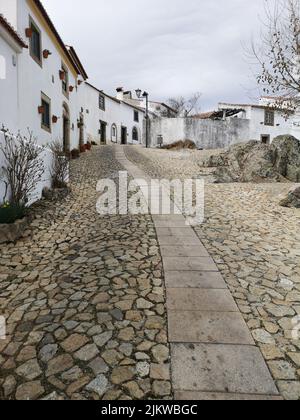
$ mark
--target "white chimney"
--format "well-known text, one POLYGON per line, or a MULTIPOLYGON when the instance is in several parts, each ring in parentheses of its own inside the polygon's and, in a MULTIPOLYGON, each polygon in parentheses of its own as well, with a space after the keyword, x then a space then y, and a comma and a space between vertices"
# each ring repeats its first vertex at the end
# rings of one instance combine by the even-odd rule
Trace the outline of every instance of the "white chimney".
POLYGON ((118 100, 123 101, 124 99, 124 92, 123 87, 120 87, 116 89, 117 93, 117 96, 116 96, 118 100))

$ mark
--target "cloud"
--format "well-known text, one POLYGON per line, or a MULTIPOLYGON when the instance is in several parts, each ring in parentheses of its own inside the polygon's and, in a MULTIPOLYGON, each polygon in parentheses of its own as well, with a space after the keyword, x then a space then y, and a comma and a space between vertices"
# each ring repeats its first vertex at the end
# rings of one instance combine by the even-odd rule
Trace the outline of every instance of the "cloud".
POLYGON ((113 95, 117 86, 123 86, 127 89, 143 88, 149 91, 154 99, 165 100, 170 96, 187 95, 200 90, 203 94, 203 110, 215 107, 218 101, 249 101, 249 89, 255 89, 256 85, 246 59, 243 44, 250 42, 251 36, 259 31, 261 24, 258 16, 263 13, 263 1, 227 0, 153 0, 149 3, 145 0, 86 0, 84 3, 80 0, 42 0, 65 42, 74 45, 93 83, 113 95))

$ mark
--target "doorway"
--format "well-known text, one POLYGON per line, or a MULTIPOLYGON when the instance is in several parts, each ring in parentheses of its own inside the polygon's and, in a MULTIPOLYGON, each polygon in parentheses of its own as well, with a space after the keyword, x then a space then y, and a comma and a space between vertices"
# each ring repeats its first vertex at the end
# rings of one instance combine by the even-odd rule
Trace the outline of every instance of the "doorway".
POLYGON ((271 141, 270 140, 270 135, 261 135, 261 142, 264 144, 269 145, 271 141))
POLYGON ((107 139, 107 133, 106 135, 107 127, 107 123, 103 121, 100 121, 100 141, 102 145, 106 145, 107 139))
POLYGON ((79 150, 84 144, 84 118, 82 114, 81 113, 79 120, 79 150))
POLYGON ((127 143, 127 127, 123 127, 122 125, 121 132, 121 143, 122 145, 126 145, 127 143))

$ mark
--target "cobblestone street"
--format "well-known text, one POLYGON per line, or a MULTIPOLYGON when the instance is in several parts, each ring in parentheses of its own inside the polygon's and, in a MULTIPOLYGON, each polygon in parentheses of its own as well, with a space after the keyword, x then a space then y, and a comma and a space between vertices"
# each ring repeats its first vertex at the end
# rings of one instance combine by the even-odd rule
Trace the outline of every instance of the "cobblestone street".
MULTIPOLYGON (((120 149, 108 146, 96 148, 72 162, 72 193, 66 200, 56 203, 43 202, 35 209, 36 217, 23 240, 0 248, 0 315, 7 319, 7 340, 0 340, 0 399, 103 399, 107 400, 187 398, 220 399, 249 399, 248 392, 256 399, 267 398, 278 399, 270 373, 284 399, 300 399, 300 342, 292 333, 300 325, 292 323, 300 314, 299 211, 278 207, 278 196, 291 187, 285 184, 240 184, 206 185, 206 222, 192 232, 179 234, 177 244, 164 231, 186 231, 176 218, 173 229, 168 218, 146 216, 101 216, 96 212, 97 180, 104 178, 116 179, 125 162, 120 149), (222 374, 213 381, 220 381, 218 393, 206 392, 212 381, 211 370, 205 368, 205 344, 215 342, 222 336, 222 354, 211 354, 214 365, 212 371, 219 371, 219 361, 226 360, 229 382, 231 377, 232 352, 249 350, 247 365, 241 352, 239 364, 246 370, 233 378, 231 391, 226 396, 222 374), (208 271, 201 282, 206 284, 203 290, 194 288, 200 282, 195 273, 176 278, 175 266, 181 267, 187 254, 194 270, 208 271), (207 312, 216 302, 211 296, 218 296, 227 312, 219 320, 212 311, 208 321, 197 313, 200 304, 207 312), (194 357, 200 357, 204 369, 201 374, 193 369, 194 357), (190 311, 192 306, 198 322, 189 313, 176 315, 176 311, 190 311), (174 389, 174 382, 183 383, 184 392, 174 389), (170 297, 167 314, 165 276, 170 297), (195 389, 185 384, 194 375, 195 389), (224 323, 231 319, 232 329, 224 330, 224 323), (200 329, 200 336, 194 341, 195 333, 200 329), (186 326, 186 316, 190 317, 190 326, 186 326), (185 247, 177 246, 181 242, 187 241, 185 247), (200 343, 183 346, 183 342, 200 343), (256 351, 258 346, 265 360, 256 351), (252 334, 247 333, 245 321, 252 334), (174 251, 179 258, 171 258, 174 251), (246 372, 247 380, 241 379, 246 372), (203 261, 208 267, 203 270, 203 261)), ((192 158, 193 163, 189 168, 185 160, 169 152, 149 150, 133 146, 124 148, 127 159, 153 178, 184 178, 197 176, 197 158, 192 158)))
POLYGON ((170 376, 162 266, 153 223, 150 216, 101 216, 96 213, 96 183, 100 178, 114 177, 122 168, 114 158, 113 147, 97 148, 82 156, 80 160, 72 161, 72 194, 63 202, 38 209, 38 216, 32 224, 32 232, 17 244, 1 247, 0 302, 1 314, 7 318, 7 339, 0 341, 0 371, 1 399, 125 399, 168 398, 172 396, 170 376))
MULTIPOLYGON (((285 209, 278 205, 280 195, 288 192, 292 184, 275 184, 223 184, 217 185, 207 184, 205 190, 205 223, 195 230, 219 268, 230 290, 252 333, 255 343, 259 346, 280 391, 285 399, 300 399, 300 340, 299 336, 300 324, 300 211, 296 209, 285 209)), ((129 159, 142 167, 151 177, 172 179, 197 177, 200 170, 201 154, 209 152, 173 152, 135 148, 126 148, 126 154, 129 159)))

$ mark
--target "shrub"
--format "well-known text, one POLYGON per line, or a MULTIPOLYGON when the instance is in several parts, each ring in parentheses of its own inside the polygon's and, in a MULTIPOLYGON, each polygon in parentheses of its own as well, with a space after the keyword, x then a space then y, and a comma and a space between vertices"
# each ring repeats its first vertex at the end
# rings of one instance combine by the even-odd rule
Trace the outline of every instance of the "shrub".
MULTIPOLYGON (((42 156, 45 149, 37 144, 37 141, 29 131, 29 137, 25 137, 18 134, 16 138, 6 130, 2 129, 4 137, 4 142, 0 144, 0 149, 4 158, 4 163, 1 169, 0 178, 4 183, 6 188, 5 195, 3 200, 4 202, 9 191, 9 197, 8 202, 11 206, 11 209, 24 208, 28 202, 32 193, 34 193, 38 184, 42 179, 45 169, 44 162, 42 156)), ((8 212, 4 209, 4 213, 8 212)), ((15 210, 10 211, 15 212, 15 210)))
POLYGON ((80 148, 80 153, 85 153, 86 149, 85 145, 81 145, 80 148))
POLYGON ((52 142, 49 146, 53 154, 52 164, 51 168, 52 188, 57 188, 59 189, 67 187, 68 178, 69 174, 69 156, 65 153, 62 142, 57 140, 52 142))
POLYGON ((168 145, 163 146, 162 148, 168 150, 177 150, 186 149, 193 150, 197 149, 197 148, 196 144, 192 141, 191 140, 187 140, 183 141, 181 140, 168 145))

